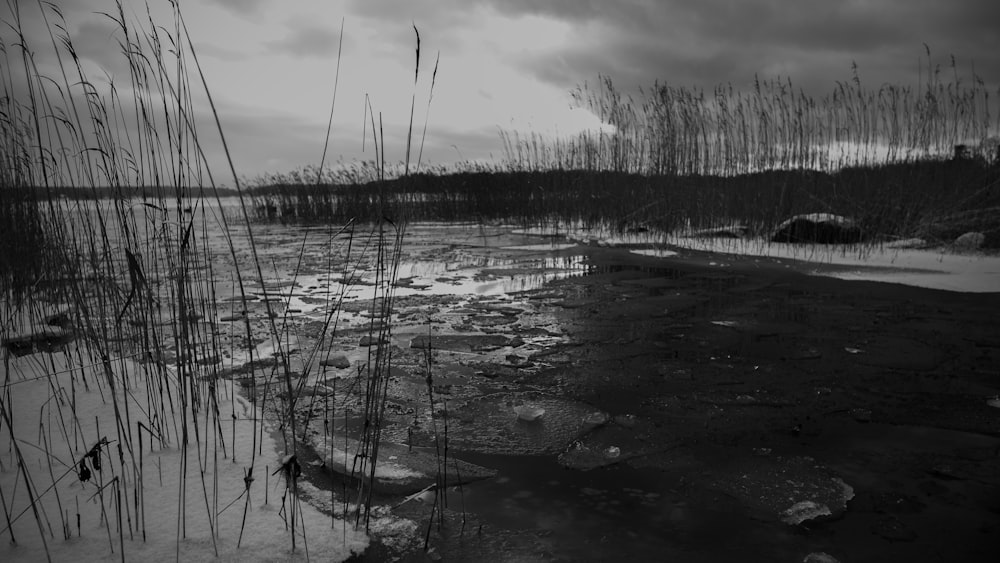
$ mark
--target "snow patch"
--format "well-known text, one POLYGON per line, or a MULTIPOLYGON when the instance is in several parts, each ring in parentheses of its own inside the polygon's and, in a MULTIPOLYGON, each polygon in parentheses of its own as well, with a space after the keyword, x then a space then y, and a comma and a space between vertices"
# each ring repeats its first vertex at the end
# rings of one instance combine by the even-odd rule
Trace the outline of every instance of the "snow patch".
MULTIPOLYGON (((282 460, 277 444, 260 425, 261 418, 252 405, 241 398, 219 398, 220 418, 178 410, 174 420, 144 415, 157 411, 153 393, 145 393, 146 378, 155 375, 177 397, 176 376, 124 359, 110 362, 112 373, 70 359, 68 355, 33 355, 9 359, 3 370, 4 418, 14 424, 0 427, 0 445, 5 453, 0 478, 8 512, 16 518, 11 529, 0 532, 0 561, 43 561, 48 555, 53 560, 203 560, 212 559, 250 561, 345 560, 368 547, 367 536, 342 519, 332 519, 305 502, 293 502, 280 476, 271 476, 282 460), (185 423, 194 442, 194 419, 202 444, 183 447, 176 429, 185 423), (296 549, 293 553, 289 518, 294 508, 296 549), (122 413, 122 426, 117 425, 114 402, 122 413), (125 424, 123 409, 128 403, 130 422, 125 424), (107 387, 109 377, 117 382, 115 390, 107 387), (30 507, 34 499, 39 518, 30 507)), ((170 417, 169 407, 158 411, 170 417)))

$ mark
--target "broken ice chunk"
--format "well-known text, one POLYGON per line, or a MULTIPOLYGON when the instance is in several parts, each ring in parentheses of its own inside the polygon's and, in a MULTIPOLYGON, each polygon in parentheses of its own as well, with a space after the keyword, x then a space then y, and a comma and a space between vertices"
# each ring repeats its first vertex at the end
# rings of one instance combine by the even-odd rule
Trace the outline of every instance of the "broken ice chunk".
POLYGON ((530 422, 538 420, 546 413, 544 408, 527 405, 520 405, 513 408, 519 420, 530 422))
POLYGON ((784 511, 783 510, 781 520, 787 524, 792 525, 797 525, 805 521, 819 517, 833 515, 830 509, 827 505, 808 500, 796 503, 784 511))
POLYGON ((586 429, 592 429, 603 425, 607 422, 609 418, 607 414, 601 411, 595 411, 583 417, 583 422, 582 426, 586 429))

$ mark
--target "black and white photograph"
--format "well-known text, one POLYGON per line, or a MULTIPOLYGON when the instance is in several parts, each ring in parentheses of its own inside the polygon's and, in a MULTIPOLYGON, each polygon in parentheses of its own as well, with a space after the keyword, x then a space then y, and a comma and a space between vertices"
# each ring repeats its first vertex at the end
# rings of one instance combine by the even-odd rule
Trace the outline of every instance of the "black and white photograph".
POLYGON ((1000 2, 980 0, 0 0, 0 561, 9 562, 719 562, 816 563, 993 561, 1000 544, 1000 2))

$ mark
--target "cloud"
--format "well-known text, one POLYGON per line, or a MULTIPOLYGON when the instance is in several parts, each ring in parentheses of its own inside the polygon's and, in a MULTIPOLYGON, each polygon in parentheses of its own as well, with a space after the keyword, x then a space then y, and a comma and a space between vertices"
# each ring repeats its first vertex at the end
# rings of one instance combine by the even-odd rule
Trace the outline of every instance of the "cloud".
POLYGON ((795 2, 706 0, 696 3, 673 0, 664 2, 638 1, 606 2, 491 0, 496 11, 511 17, 542 16, 573 23, 575 38, 545 57, 522 57, 521 66, 539 78, 566 89, 604 73, 630 88, 649 85, 656 81, 707 88, 731 82, 737 87, 746 88, 755 75, 790 75, 795 84, 820 94, 829 91, 836 80, 851 79, 851 63, 856 61, 863 76, 870 76, 874 82, 915 82, 924 42, 947 63, 947 56, 954 54, 960 64, 974 64, 987 83, 1000 84, 1000 36, 991 28, 1000 18, 1000 3, 976 0, 943 3, 930 0, 892 0, 880 2, 802 0, 795 2))
POLYGON ((287 34, 281 39, 266 43, 271 53, 282 53, 300 57, 327 57, 337 52, 339 39, 339 28, 333 28, 307 22, 289 23, 287 34))
MULTIPOLYGON (((243 106, 228 100, 221 103, 224 108, 219 116, 237 174, 253 176, 262 172, 284 172, 318 160, 322 150, 322 144, 325 128, 322 124, 279 111, 264 112, 257 108, 243 106), (280 142, 273 141, 280 138, 280 142)), ((199 108, 197 119, 200 125, 198 133, 199 141, 209 161, 209 165, 217 182, 231 184, 231 176, 214 123, 214 117, 207 108, 199 108)))
MULTIPOLYGON (((432 123, 428 128, 427 136, 424 143, 423 158, 423 163, 440 163, 456 161, 480 161, 491 160, 498 161, 502 156, 502 145, 498 129, 494 127, 483 127, 470 130, 458 129, 451 127, 435 127, 432 123)), ((414 141, 415 146, 419 147, 420 140, 418 131, 414 141)))
POLYGON ((485 20, 489 15, 483 11, 487 4, 481 0, 412 0, 400 2, 380 0, 348 0, 345 9, 350 15, 347 23, 349 36, 353 25, 353 18, 361 19, 360 24, 375 30, 374 43, 366 47, 386 52, 412 51, 415 44, 414 25, 419 30, 424 47, 432 45, 434 50, 440 50, 444 53, 457 53, 471 46, 461 41, 464 32, 489 24, 485 20))
POLYGON ((262 8, 265 4, 267 0, 205 0, 209 4, 214 4, 228 11, 243 17, 251 17, 260 12, 262 8))
POLYGON ((251 58, 253 54, 206 41, 202 41, 194 40, 195 50, 199 57, 211 57, 218 60, 232 63, 245 61, 251 58))
MULTIPOLYGON (((81 59, 89 60, 96 64, 101 70, 113 76, 116 81, 127 81, 131 71, 128 59, 123 50, 121 43, 125 42, 125 38, 121 28, 109 20, 88 20, 79 25, 73 33, 72 40, 74 47, 81 59)), ((95 75, 90 79, 97 79, 95 75)))
MULTIPOLYGON (((332 91, 341 17, 345 19, 343 63, 339 77, 331 158, 372 158, 373 154, 359 155, 364 98, 369 95, 374 109, 384 120, 389 160, 402 158, 412 93, 416 93, 416 125, 422 126, 435 56, 440 52, 441 64, 435 87, 424 160, 443 162, 500 157, 498 128, 564 135, 592 125, 585 110, 569 111, 571 90, 602 75, 610 76, 618 89, 630 93, 657 83, 710 90, 719 84, 746 91, 755 78, 787 77, 815 98, 830 94, 837 82, 850 80, 854 61, 864 86, 876 88, 884 83, 913 84, 928 73, 924 42, 933 50, 931 64, 942 64, 942 80, 951 80, 950 57, 953 53, 966 86, 972 65, 993 93, 1000 84, 1000 35, 993 30, 1000 17, 1000 3, 984 0, 798 0, 794 2, 771 0, 310 0, 280 3, 257 0, 209 0, 183 3, 185 16, 241 171, 288 170, 319 159, 332 91), (420 83, 413 86, 415 24, 421 36, 420 83)), ((118 44, 121 33, 108 18, 94 13, 115 8, 108 0, 54 0, 62 8, 90 79, 104 88, 104 70, 115 76, 119 94, 126 95, 128 64, 118 44)), ((37 59, 43 73, 59 76, 58 65, 42 51, 49 41, 35 1, 16 0, 26 17, 26 34, 38 48, 37 59)), ((145 24, 145 0, 124 0, 125 17, 145 24)), ((155 21, 171 29, 168 1, 152 3, 155 21)))

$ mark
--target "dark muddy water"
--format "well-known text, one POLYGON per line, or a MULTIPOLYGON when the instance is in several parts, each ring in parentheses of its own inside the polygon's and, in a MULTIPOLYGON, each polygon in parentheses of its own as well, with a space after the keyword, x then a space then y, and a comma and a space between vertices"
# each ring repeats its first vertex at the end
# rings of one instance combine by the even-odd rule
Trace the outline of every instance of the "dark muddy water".
MULTIPOLYGON (((531 561, 799 561, 822 553, 841 561, 954 561, 989 557, 1000 529, 1000 411, 987 403, 1000 389, 995 373, 1000 351, 997 298, 806 276, 813 268, 787 260, 729 256, 634 240, 617 247, 525 233, 503 226, 417 224, 408 226, 393 287, 359 231, 351 237, 327 228, 262 227, 257 239, 268 267, 264 284, 251 285, 251 301, 237 304, 232 278, 219 274, 216 289, 240 320, 244 307, 258 338, 255 356, 283 349, 293 368, 307 374, 310 396, 298 408, 320 422, 334 412, 339 421, 316 431, 313 444, 355 432, 362 401, 357 375, 380 345, 393 355, 382 440, 436 456, 447 424, 449 456, 482 467, 487 477, 448 487, 444 518, 428 495, 398 504, 424 487, 398 487, 377 497, 393 518, 416 523, 408 539, 389 538, 369 551, 366 560, 531 561), (374 323, 391 323, 391 335, 383 344, 362 341, 374 323), (280 343, 269 333, 265 298, 281 320, 280 343), (342 355, 347 367, 318 366, 315 357, 342 355), (383 318, 377 297, 393 295, 392 313, 383 318), (431 395, 427 392, 426 345, 433 353, 431 395), (322 332, 316 326, 333 313, 337 330, 322 332)), ((343 488, 344 477, 324 471, 321 451, 305 474, 320 488, 343 488)), ((238 366, 248 355, 236 345, 222 363, 238 366)), ((401 452, 385 462, 405 466, 409 458, 401 452)))

